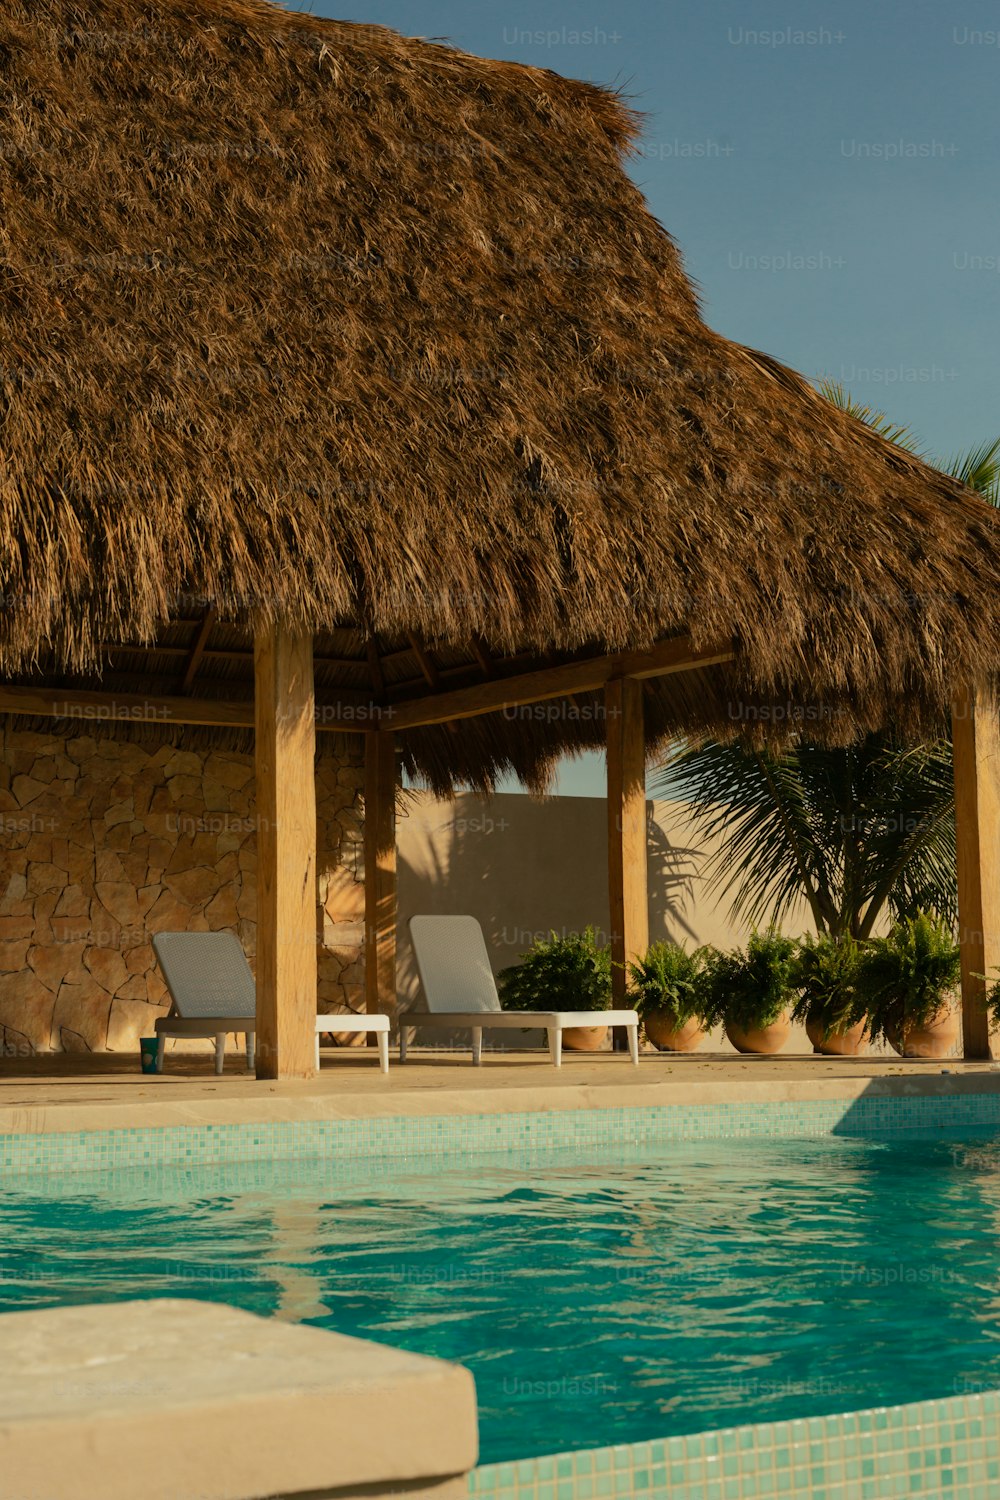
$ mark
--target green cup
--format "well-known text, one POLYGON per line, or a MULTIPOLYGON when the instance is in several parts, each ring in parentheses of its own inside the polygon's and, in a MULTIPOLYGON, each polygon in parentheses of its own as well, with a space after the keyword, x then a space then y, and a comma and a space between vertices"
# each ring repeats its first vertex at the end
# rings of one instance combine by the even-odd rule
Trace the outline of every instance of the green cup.
POLYGON ((143 1074, 155 1074, 159 1071, 157 1065, 158 1037, 140 1039, 140 1048, 141 1070, 143 1074))

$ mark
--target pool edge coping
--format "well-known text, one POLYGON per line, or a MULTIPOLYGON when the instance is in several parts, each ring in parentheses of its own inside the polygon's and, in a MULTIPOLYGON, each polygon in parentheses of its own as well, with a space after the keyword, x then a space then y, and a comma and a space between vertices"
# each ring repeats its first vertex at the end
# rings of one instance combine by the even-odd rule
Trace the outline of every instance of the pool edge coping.
POLYGON ((1000 1064, 994 1071, 881 1074, 849 1078, 639 1082, 547 1086, 538 1084, 499 1090, 464 1088, 414 1090, 393 1095, 338 1095, 329 1090, 287 1093, 267 1083, 259 1096, 156 1099, 46 1104, 0 1104, 0 1136, 60 1134, 131 1129, 369 1121, 373 1120, 477 1117, 652 1107, 687 1107, 747 1104, 851 1101, 863 1098, 910 1098, 1000 1094, 1000 1064))

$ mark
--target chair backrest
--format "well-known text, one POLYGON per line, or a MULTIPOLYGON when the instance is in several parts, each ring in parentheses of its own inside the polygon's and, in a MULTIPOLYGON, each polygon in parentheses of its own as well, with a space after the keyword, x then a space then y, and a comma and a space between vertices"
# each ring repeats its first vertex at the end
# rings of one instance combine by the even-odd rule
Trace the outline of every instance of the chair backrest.
POLYGON ((154 935, 152 943, 177 1014, 182 1017, 252 1018, 256 1012, 255 982, 240 941, 232 932, 164 932, 154 935))
POLYGON ((501 1007, 481 927, 476 918, 460 915, 419 915, 410 919, 409 927, 428 1010, 432 1013, 471 1012, 498 1012, 501 1007))

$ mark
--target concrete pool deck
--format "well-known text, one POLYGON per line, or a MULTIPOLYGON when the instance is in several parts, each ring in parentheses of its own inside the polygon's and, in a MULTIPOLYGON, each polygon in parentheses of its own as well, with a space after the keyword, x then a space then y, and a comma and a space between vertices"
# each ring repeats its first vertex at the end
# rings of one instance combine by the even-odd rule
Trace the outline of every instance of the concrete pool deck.
POLYGON ((345 1049, 325 1054, 321 1074, 314 1080, 273 1082, 247 1075, 239 1056, 228 1057, 224 1076, 215 1077, 210 1048, 204 1054, 176 1054, 161 1077, 142 1076, 136 1059, 127 1054, 56 1054, 0 1060, 0 1134, 319 1120, 474 1115, 753 1101, 854 1099, 875 1094, 894 1096, 1000 1093, 1000 1063, 906 1060, 899 1058, 831 1058, 792 1054, 766 1058, 700 1053, 684 1056, 646 1053, 634 1069, 625 1056, 571 1057, 556 1071, 542 1052, 486 1054, 482 1068, 473 1068, 466 1053, 416 1052, 403 1068, 393 1060, 388 1076, 380 1073, 370 1049, 345 1049))

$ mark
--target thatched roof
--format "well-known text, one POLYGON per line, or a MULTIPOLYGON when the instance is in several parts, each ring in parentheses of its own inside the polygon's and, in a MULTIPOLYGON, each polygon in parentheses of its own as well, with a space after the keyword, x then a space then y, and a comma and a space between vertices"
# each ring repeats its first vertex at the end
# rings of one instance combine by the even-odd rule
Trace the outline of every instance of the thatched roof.
MULTIPOLYGON (((996 515, 967 491, 832 408, 795 374, 707 329, 676 248, 622 168, 636 122, 614 94, 545 71, 479 59, 379 28, 323 21, 248 0, 9 0, 0 13, 0 593, 0 671, 10 678, 122 672, 137 683, 172 674, 197 627, 202 596, 241 642, 254 616, 277 614, 325 632, 329 687, 368 683, 372 649, 391 664, 416 636, 455 683, 477 672, 476 638, 497 658, 636 646, 683 629, 697 642, 732 635, 740 648, 734 668, 656 687, 648 700, 654 735, 679 726, 741 727, 730 705, 746 696, 821 708, 814 731, 839 737, 887 724, 937 725, 956 679, 995 673, 1000 652, 1000 540, 996 515), (160 640, 161 654, 108 659, 107 643, 160 640)), ((436 775, 487 775, 508 759, 529 774, 555 749, 600 737, 593 725, 502 724, 494 719, 411 735, 411 752, 436 775)))

